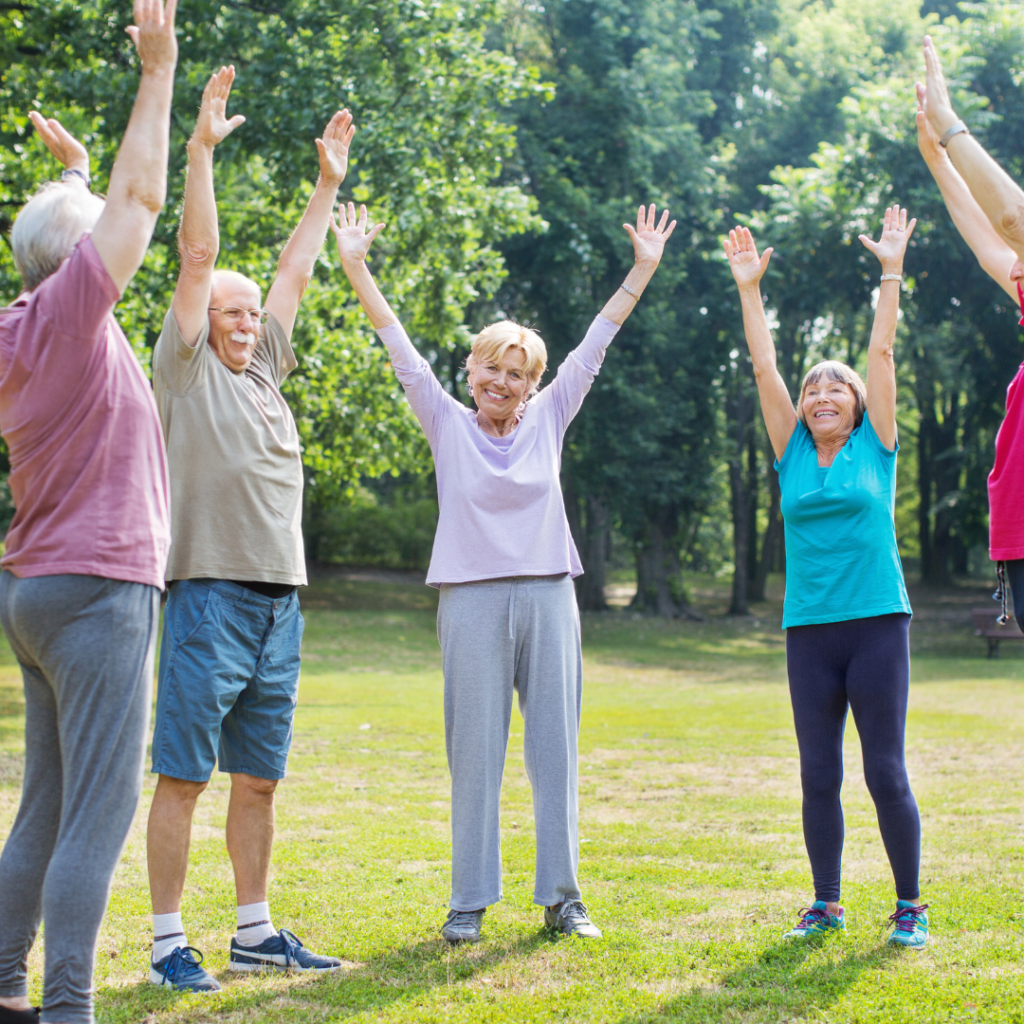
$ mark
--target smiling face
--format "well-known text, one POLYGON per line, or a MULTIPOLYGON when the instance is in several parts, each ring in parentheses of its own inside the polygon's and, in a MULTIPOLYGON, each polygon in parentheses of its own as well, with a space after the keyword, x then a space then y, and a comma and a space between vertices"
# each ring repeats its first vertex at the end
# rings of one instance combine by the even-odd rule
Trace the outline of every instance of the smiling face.
POLYGON ((858 399, 850 385, 839 381, 831 380, 823 372, 817 381, 807 383, 804 388, 801 401, 801 409, 804 421, 816 442, 848 437, 855 427, 858 408, 858 399))
POLYGON ((526 353, 520 348, 510 348, 497 359, 474 362, 469 371, 468 381, 474 401, 478 409, 494 422, 504 422, 513 417, 529 392, 531 383, 526 373, 526 353))
POLYGON ((222 363, 235 373, 242 373, 251 362, 260 324, 248 311, 260 309, 261 293, 257 284, 241 275, 223 273, 214 276, 209 305, 213 307, 236 308, 247 311, 240 320, 213 309, 208 312, 210 324, 209 343, 222 363))

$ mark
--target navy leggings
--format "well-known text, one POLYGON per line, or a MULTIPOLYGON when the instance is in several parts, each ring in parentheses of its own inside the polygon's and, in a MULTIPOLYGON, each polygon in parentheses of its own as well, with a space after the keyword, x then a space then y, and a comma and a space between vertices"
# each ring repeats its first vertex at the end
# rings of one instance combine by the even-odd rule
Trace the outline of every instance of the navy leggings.
POLYGON ((897 899, 919 899, 920 817, 904 765, 904 740, 909 691, 909 614, 891 614, 839 622, 791 627, 787 630, 787 665, 801 767, 804 836, 812 870, 816 900, 839 902, 844 823, 840 794, 843 777, 842 743, 848 706, 852 711, 861 742, 866 783, 875 805, 881 834, 894 876, 897 899))
POLYGON ((1024 559, 1005 561, 1006 578, 1012 601, 1013 613, 1019 627, 1024 631, 1024 559))

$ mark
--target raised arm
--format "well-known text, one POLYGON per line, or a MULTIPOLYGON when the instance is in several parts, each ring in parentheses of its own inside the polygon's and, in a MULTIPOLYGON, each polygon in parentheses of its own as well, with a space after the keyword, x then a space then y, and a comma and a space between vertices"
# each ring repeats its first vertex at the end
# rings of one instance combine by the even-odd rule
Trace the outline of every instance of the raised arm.
MULTIPOLYGON (((948 137, 946 151, 955 168, 996 232, 1018 257, 1024 260, 1024 192, 995 161, 975 138, 966 132, 960 132, 948 137)), ((941 138, 960 121, 952 108, 939 57, 930 36, 925 36, 926 83, 918 86, 919 102, 936 136, 941 138)))
POLYGON ((950 159, 945 149, 940 146, 935 132, 923 111, 924 87, 918 84, 919 110, 916 116, 919 150, 940 190, 947 209, 957 229, 976 257, 983 270, 1016 300, 1016 281, 1024 276, 1024 268, 1014 251, 995 230, 950 159))
POLYGON ((896 446, 896 381, 894 355, 894 343, 898 316, 904 255, 916 223, 916 218, 907 223, 907 211, 895 205, 886 210, 881 238, 877 243, 864 235, 859 236, 861 242, 877 256, 881 264, 882 276, 868 352, 867 409, 871 424, 878 438, 887 449, 894 450, 896 446))
POLYGON ((350 144, 355 131, 350 112, 343 110, 336 112, 325 129, 322 138, 316 140, 320 165, 319 179, 302 218, 281 254, 277 275, 266 300, 266 306, 290 336, 300 302, 311 276, 333 218, 333 208, 338 189, 346 176, 350 144))
POLYGON ((398 322, 397 317, 379 289, 366 264, 366 257, 373 241, 386 224, 378 223, 367 231, 367 211, 364 205, 360 206, 357 219, 354 203, 339 205, 339 223, 331 215, 330 226, 336 240, 343 269, 372 325, 376 331, 398 322))
POLYGON ((621 325, 634 309, 643 291, 651 279, 659 264, 664 250, 664 246, 676 226, 676 220, 666 225, 669 213, 667 209, 663 211, 660 222, 656 224, 656 208, 653 202, 647 211, 643 206, 639 207, 635 229, 630 224, 623 224, 624 229, 628 232, 634 247, 635 261, 624 282, 603 307, 600 315, 617 324, 621 325))
POLYGON ((771 443, 777 458, 782 458, 797 423, 797 415, 791 398, 777 366, 775 346, 764 310, 760 287, 760 281, 768 265, 773 249, 768 247, 759 258, 750 229, 739 227, 730 231, 724 247, 740 296, 745 334, 752 361, 764 419, 771 443))
POLYGON ((219 233, 213 174, 213 155, 215 147, 246 119, 242 115, 226 118, 226 108, 235 74, 234 66, 223 66, 210 79, 204 90, 196 126, 187 144, 188 166, 182 218, 178 238, 180 269, 172 307, 179 331, 187 345, 195 347, 207 322, 213 276, 219 248, 219 233))
POLYGON ((165 200, 168 157, 170 113, 177 54, 174 19, 177 0, 134 0, 134 25, 126 29, 135 46, 142 64, 142 74, 131 116, 111 173, 105 207, 92 231, 92 241, 107 271, 119 290, 123 291, 141 264, 165 200))
POLYGON ((90 163, 88 153, 83 144, 67 131, 56 118, 44 118, 38 111, 30 111, 29 116, 39 135, 49 151, 62 165, 68 171, 86 186, 90 179, 90 163))

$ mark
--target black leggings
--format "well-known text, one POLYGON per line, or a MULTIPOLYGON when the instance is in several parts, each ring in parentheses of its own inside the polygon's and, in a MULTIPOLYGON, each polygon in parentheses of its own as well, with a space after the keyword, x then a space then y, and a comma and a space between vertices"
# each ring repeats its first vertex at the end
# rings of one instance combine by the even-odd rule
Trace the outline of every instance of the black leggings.
POLYGON ((812 870, 816 900, 839 902, 844 824, 840 793, 843 776, 842 744, 848 706, 852 711, 861 741, 866 783, 875 805, 882 837, 894 876, 897 899, 919 899, 920 823, 918 808, 908 781, 904 758, 904 739, 909 690, 909 615, 899 613, 832 623, 790 627, 787 632, 787 665, 801 767, 804 836, 812 870))
POLYGON ((1020 628, 1024 632, 1024 559, 1005 561, 1006 580, 1012 601, 1013 614, 1020 628))

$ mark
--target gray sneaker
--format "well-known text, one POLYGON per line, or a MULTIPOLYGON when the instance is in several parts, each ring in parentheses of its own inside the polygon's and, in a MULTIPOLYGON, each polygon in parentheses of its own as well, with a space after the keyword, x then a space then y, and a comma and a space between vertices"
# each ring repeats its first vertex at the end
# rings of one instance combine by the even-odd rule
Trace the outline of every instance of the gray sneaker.
POLYGON ((566 935, 577 935, 583 938, 602 938, 602 933, 599 928, 590 921, 587 910, 582 901, 575 899, 567 899, 562 903, 553 907, 546 907, 544 915, 545 926, 566 935))
POLYGON ((458 944, 464 942, 479 942, 481 938, 481 924, 486 908, 470 911, 450 910, 441 931, 442 937, 451 944, 458 944))

